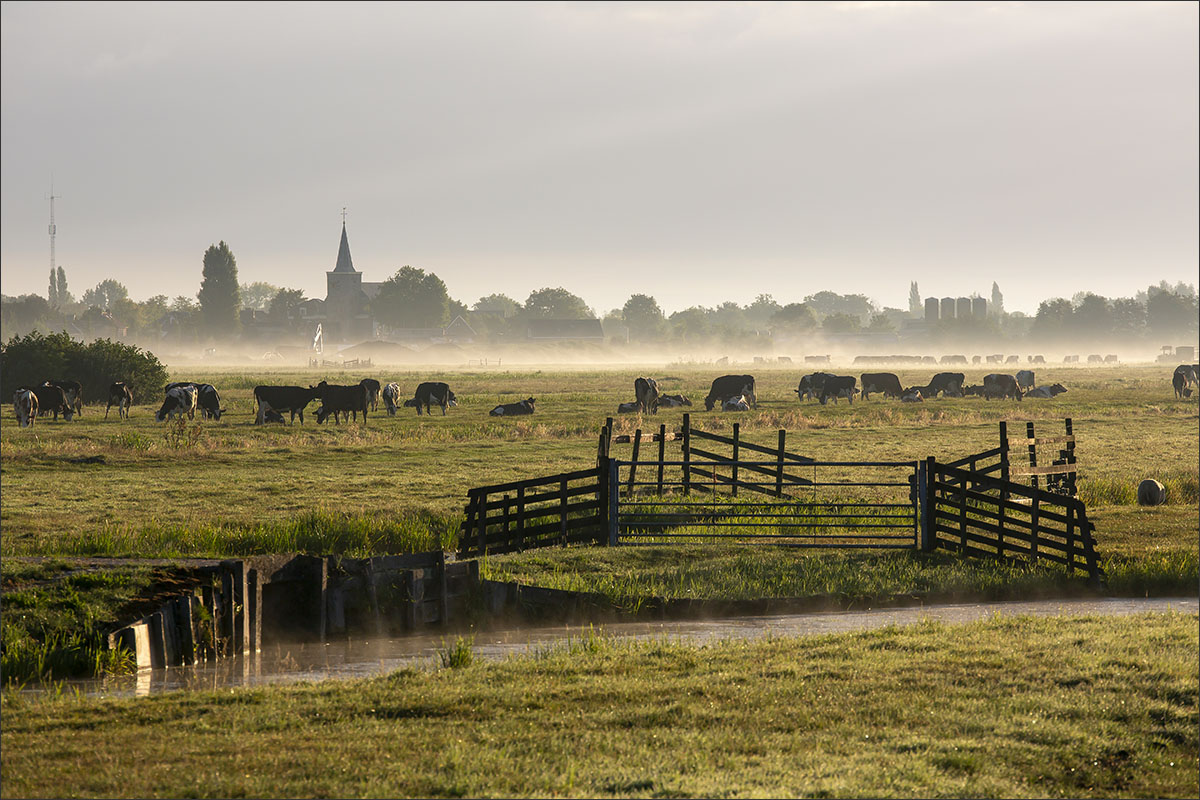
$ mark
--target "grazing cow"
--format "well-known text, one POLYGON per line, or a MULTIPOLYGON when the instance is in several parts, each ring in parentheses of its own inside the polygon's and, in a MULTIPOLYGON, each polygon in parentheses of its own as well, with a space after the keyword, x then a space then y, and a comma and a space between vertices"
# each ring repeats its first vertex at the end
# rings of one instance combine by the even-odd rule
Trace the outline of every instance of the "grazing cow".
POLYGON ((35 395, 37 400, 37 408, 35 412, 38 416, 53 414, 53 419, 57 421, 59 413, 63 414, 64 420, 71 421, 74 415, 74 410, 67 398, 65 391, 61 387, 46 384, 35 387, 18 387, 18 389, 27 389, 35 395))
POLYGON ((656 381, 652 378, 639 377, 634 382, 635 395, 635 403, 643 413, 656 414, 659 406, 659 389, 656 381))
POLYGON ((1010 398, 1020 401, 1023 393, 1021 388, 1014 376, 1005 374, 990 374, 984 377, 983 395, 986 400, 997 398, 1010 398))
POLYGON ((78 381, 70 380, 65 381, 47 380, 43 385, 59 387, 63 390, 67 400, 68 405, 73 409, 74 414, 82 416, 82 386, 78 381))
POLYGON ((1091 364, 1094 363, 1103 363, 1103 357, 1098 354, 1090 354, 1087 358, 1087 363, 1091 364))
POLYGON ((1051 399, 1061 393, 1064 393, 1068 390, 1060 384, 1056 383, 1049 387, 1043 386, 1031 389, 1023 395, 1028 398, 1051 399))
POLYGON ((992 354, 986 356, 985 360, 987 364, 997 364, 1002 363, 1004 358, 1002 354, 992 354))
POLYGON ((366 378, 359 383, 366 388, 368 392, 368 397, 372 412, 377 410, 377 403, 381 390, 381 385, 379 381, 374 379, 366 378))
POLYGON ((394 416, 399 404, 399 385, 393 381, 382 388, 382 397, 388 414, 394 416))
POLYGON ((923 398, 935 398, 940 393, 947 397, 959 397, 963 395, 962 388, 965 377, 963 373, 956 373, 945 372, 935 374, 930 383, 922 389, 923 398))
POLYGON ((1012 364, 1019 363, 1019 355, 1009 355, 1005 360, 1005 364, 1012 364))
POLYGON ((1065 355, 1062 363, 1079 363, 1079 355, 1065 355))
POLYGON ((261 385, 254 388, 254 397, 257 409, 256 424, 264 424, 266 410, 272 410, 278 413, 290 412, 290 423, 294 423, 297 413, 303 425, 304 419, 304 410, 310 402, 318 397, 319 393, 318 387, 280 386, 261 385))
POLYGON ((626 402, 618 404, 618 413, 636 413, 640 411, 640 404, 636 402, 626 402))
POLYGON ((802 377, 796 390, 799 400, 812 399, 819 397, 825 381, 830 378, 834 377, 831 373, 817 372, 802 377))
POLYGON ((905 390, 901 397, 901 402, 923 402, 923 398, 920 388, 910 388, 905 390))
POLYGON ((411 401, 406 401, 405 406, 415 407, 419 417, 422 412, 422 406, 427 414, 431 412, 431 406, 435 404, 440 406, 444 416, 448 407, 457 405, 455 396, 446 383, 442 382, 426 382, 419 385, 411 401))
POLYGON ((189 419, 194 419, 197 403, 198 394, 197 387, 193 384, 172 385, 166 392, 164 402, 155 416, 156 421, 161 422, 175 416, 187 415, 189 419))
POLYGON ((1034 371, 1028 370, 1021 370, 1016 373, 1015 378, 1019 386, 1024 390, 1030 389, 1035 386, 1035 375, 1034 371))
POLYGON ((743 396, 752 407, 756 407, 755 380, 752 375, 728 375, 717 378, 712 382, 709 394, 705 398, 706 411, 711 411, 717 404, 722 402, 727 398, 743 396))
POLYGON ((881 393, 886 397, 900 398, 903 393, 899 379, 894 373, 865 373, 861 375, 862 387, 862 400, 868 400, 871 392, 881 393))
POLYGON ((14 410, 19 423, 19 427, 27 427, 33 425, 37 415, 38 405, 38 400, 36 395, 32 390, 23 388, 16 391, 13 398, 14 410))
POLYGON ((670 408, 688 406, 692 405, 691 401, 683 395, 659 395, 659 406, 670 408))
POLYGON ((322 380, 317 386, 318 396, 321 403, 316 412, 316 419, 319 425, 332 414, 337 425, 343 417, 349 423, 351 412, 362 412, 365 424, 369 404, 369 388, 362 383, 355 385, 331 385, 322 380))
POLYGON ((722 401, 722 411, 750 411, 750 405, 745 396, 739 396, 731 398, 727 398, 722 401))
POLYGON ((107 419, 108 413, 112 406, 117 405, 120 419, 127 419, 133 398, 131 390, 127 384, 123 382, 115 382, 110 385, 108 401, 106 408, 105 418, 107 419))
POLYGON ((492 416, 504 416, 525 415, 534 414, 534 409, 535 399, 531 397, 520 402, 498 405, 488 413, 492 416))
POLYGON ((963 355, 944 355, 940 360, 940 364, 967 364, 967 358, 963 355))
POLYGON ((1193 390, 1189 387, 1194 382, 1194 370, 1188 365, 1179 365, 1173 372, 1172 382, 1176 398, 1186 398, 1191 396, 1193 390))
POLYGON ((822 405, 826 404, 828 399, 832 397, 836 405, 839 397, 844 397, 852 404, 854 396, 859 391, 856 386, 857 380, 852 376, 832 376, 825 380, 819 399, 822 405))
POLYGON ((218 391, 211 384, 190 382, 176 382, 165 385, 164 391, 169 392, 172 388, 187 386, 195 389, 197 396, 197 408, 201 413, 202 419, 208 419, 219 420, 225 409, 220 408, 221 402, 218 391))
POLYGON ((983 387, 980 385, 970 385, 962 387, 962 392, 963 396, 982 396, 983 392, 983 387))
POLYGON ((1034 355, 1030 357, 1030 363, 1035 364, 1046 364, 1045 359, 1043 355, 1034 355))

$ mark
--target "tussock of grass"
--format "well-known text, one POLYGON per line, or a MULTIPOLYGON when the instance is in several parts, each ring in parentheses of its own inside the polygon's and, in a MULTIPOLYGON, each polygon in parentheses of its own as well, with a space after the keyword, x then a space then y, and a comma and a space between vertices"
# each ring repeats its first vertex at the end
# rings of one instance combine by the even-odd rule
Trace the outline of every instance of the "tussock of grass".
MULTIPOLYGON (((58 552, 65 555, 83 556, 138 557, 230 557, 294 552, 318 555, 343 555, 352 557, 419 552, 454 548, 460 519, 419 510, 412 510, 386 515, 355 514, 328 510, 303 512, 294 518, 255 525, 237 524, 199 524, 188 526, 165 526, 149 525, 134 529, 128 526, 105 525, 100 530, 82 532, 75 538, 59 544, 58 552)), ((35 542, 28 545, 30 549, 48 553, 54 547, 54 542, 35 542)))

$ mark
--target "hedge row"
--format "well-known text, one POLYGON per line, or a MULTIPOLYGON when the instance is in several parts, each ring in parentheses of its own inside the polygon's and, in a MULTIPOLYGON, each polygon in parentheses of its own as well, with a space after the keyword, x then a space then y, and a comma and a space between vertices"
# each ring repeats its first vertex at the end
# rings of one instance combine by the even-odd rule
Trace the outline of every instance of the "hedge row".
POLYGON ((99 338, 86 345, 74 340, 65 332, 44 335, 35 331, 23 337, 14 336, 7 344, 0 344, 0 390, 7 399, 20 386, 33 386, 48 380, 75 380, 82 384, 84 403, 106 403, 109 386, 116 381, 123 381, 131 387, 135 403, 148 403, 160 398, 168 377, 167 369, 153 354, 137 347, 99 338))

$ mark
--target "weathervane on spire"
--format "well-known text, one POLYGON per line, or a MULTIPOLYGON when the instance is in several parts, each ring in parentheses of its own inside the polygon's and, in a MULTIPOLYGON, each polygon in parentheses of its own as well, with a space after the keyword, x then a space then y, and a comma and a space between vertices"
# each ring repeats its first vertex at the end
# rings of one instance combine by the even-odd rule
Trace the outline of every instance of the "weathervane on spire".
POLYGON ((346 207, 343 207, 341 214, 342 214, 343 220, 343 224, 345 227, 346 219, 346 207))

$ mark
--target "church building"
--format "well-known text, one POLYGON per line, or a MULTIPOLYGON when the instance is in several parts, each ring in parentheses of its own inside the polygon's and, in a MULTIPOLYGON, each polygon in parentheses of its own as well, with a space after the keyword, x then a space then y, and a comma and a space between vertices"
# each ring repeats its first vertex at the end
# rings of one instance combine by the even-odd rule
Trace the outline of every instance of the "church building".
POLYGON ((309 300, 304 305, 305 318, 310 322, 322 324, 324 341, 328 343, 356 343, 372 339, 375 333, 373 320, 369 312, 369 302, 378 295, 383 282, 364 282, 362 273, 356 270, 352 261, 344 219, 336 263, 333 270, 327 272, 327 294, 324 300, 309 300))

